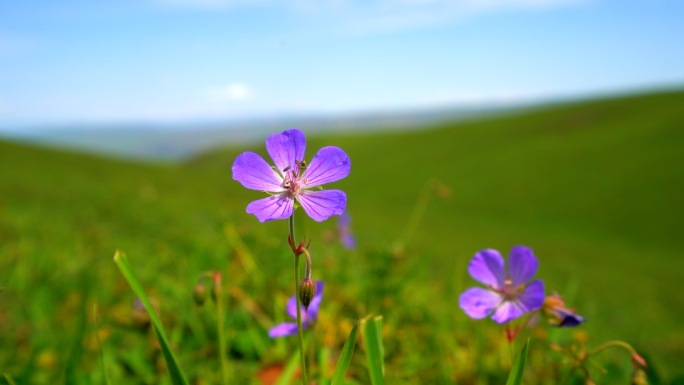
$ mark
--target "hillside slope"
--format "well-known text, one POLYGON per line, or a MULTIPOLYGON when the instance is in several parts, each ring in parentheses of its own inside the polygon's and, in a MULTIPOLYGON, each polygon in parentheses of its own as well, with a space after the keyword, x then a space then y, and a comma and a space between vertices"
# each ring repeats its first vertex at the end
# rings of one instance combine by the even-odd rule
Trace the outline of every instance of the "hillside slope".
MULTIPOLYGON (((421 309, 439 325, 429 332, 443 334, 453 325, 470 332, 481 324, 467 319, 456 305, 459 292, 475 283, 466 275, 465 266, 476 251, 490 246, 506 252, 515 243, 533 247, 540 260, 540 276, 546 279, 547 287, 565 292, 589 321, 586 325, 594 344, 613 337, 630 341, 654 360, 654 366, 665 379, 684 375, 677 361, 683 354, 684 293, 673 286, 684 277, 684 202, 684 92, 677 91, 545 107, 487 120, 442 125, 412 132, 310 137, 307 158, 323 145, 341 146, 352 159, 352 175, 332 186, 346 190, 360 250, 349 254, 324 240, 335 227, 334 220, 317 225, 307 219, 298 220, 298 232, 314 240, 319 276, 331 283, 326 295, 337 299, 339 316, 352 318, 364 315, 350 312, 350 308, 383 313, 388 327, 424 333, 425 325, 403 323, 421 309), (452 190, 447 198, 433 194, 415 231, 404 235, 422 191, 436 183, 452 190), (404 253, 383 259, 383 251, 404 242, 404 253), (359 305, 348 306, 349 298, 359 298, 359 305)), ((261 196, 232 182, 230 168, 235 155, 249 149, 265 155, 264 145, 209 153, 181 165, 137 164, 0 142, 0 335, 12 337, 0 339, 0 360, 19 382, 39 382, 56 374, 68 376, 97 355, 77 353, 87 332, 82 328, 94 302, 100 306, 106 324, 114 330, 108 346, 111 365, 121 365, 118 376, 152 376, 131 352, 144 356, 146 347, 135 344, 139 337, 117 323, 132 299, 110 260, 116 248, 126 250, 143 280, 159 300, 171 326, 187 323, 196 335, 183 346, 200 346, 213 338, 200 333, 196 314, 182 310, 192 308, 191 290, 202 271, 227 268, 229 282, 248 293, 274 319, 273 293, 288 289, 290 261, 283 245, 285 222, 261 224, 243 211, 247 203, 261 196), (235 225, 253 255, 258 271, 251 277, 224 236, 225 225, 235 225)), ((400 377, 403 370, 429 377, 433 371, 405 365, 411 352, 398 341, 388 343, 389 374, 400 377)), ((234 348, 241 359, 262 359, 264 351, 253 352, 248 337, 237 334, 234 348)), ((231 325, 238 330, 248 327, 264 332, 236 302, 231 325)), ((428 335, 429 343, 444 347, 438 335, 428 335)), ((180 352, 185 362, 198 358, 191 352, 180 352)), ((261 345, 272 344, 262 335, 261 345)))

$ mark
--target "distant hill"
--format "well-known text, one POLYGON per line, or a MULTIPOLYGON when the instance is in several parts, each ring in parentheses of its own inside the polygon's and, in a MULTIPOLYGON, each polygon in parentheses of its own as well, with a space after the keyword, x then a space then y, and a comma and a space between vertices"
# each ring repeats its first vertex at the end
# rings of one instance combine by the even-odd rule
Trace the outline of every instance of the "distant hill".
POLYGON ((234 146, 253 142, 272 132, 288 128, 295 127, 312 132, 331 133, 342 132, 353 132, 357 133, 393 130, 415 130, 441 121, 459 121, 509 112, 526 106, 520 105, 497 105, 478 107, 448 107, 374 112, 359 114, 301 115, 218 122, 203 122, 168 124, 128 124, 85 127, 80 125, 59 127, 33 128, 7 137, 10 139, 53 147, 64 148, 119 157, 146 160, 165 160, 176 161, 188 158, 205 151, 226 146, 234 146))

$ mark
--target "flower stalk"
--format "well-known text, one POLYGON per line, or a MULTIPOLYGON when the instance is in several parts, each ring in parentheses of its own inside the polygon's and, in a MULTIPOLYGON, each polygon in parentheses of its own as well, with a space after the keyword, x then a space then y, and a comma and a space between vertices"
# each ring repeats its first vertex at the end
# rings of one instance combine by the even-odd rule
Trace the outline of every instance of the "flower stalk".
MULTIPOLYGON (((304 346, 304 340, 302 322, 301 304, 299 300, 300 296, 300 291, 299 284, 300 280, 299 275, 299 261, 301 253, 298 253, 298 249, 292 247, 294 256, 294 277, 296 296, 297 299, 296 304, 296 316, 298 335, 302 376, 302 384, 307 385, 308 383, 308 376, 304 346)), ((294 214, 293 212, 289 219, 289 239, 291 246, 294 245, 295 234, 294 225, 294 214)), ((306 265, 310 268, 310 264, 306 265)))

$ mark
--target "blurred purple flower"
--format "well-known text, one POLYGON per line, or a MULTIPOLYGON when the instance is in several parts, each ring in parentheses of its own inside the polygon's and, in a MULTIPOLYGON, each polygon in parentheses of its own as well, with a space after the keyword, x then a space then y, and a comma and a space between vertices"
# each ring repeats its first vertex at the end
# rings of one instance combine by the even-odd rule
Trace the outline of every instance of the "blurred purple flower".
POLYGON ((523 246, 514 246, 511 251, 508 269, 505 269, 504 259, 497 250, 489 249, 478 251, 467 268, 471 276, 476 280, 486 285, 487 289, 476 287, 466 290, 460 297, 459 302, 461 307, 469 317, 476 319, 480 319, 490 316, 496 322, 502 324, 519 317, 528 312, 536 310, 542 307, 544 300, 544 283, 540 280, 530 281, 538 269, 538 262, 531 249, 523 246))
POLYGON ((341 215, 346 207, 346 194, 340 190, 323 190, 317 187, 324 184, 337 181, 347 176, 350 171, 350 160, 344 151, 337 147, 331 146, 321 148, 308 165, 304 161, 306 143, 304 133, 296 128, 269 136, 266 141, 266 148, 276 167, 272 168, 261 156, 253 152, 245 152, 237 157, 232 167, 233 178, 249 189, 264 191, 272 195, 252 202, 247 206, 247 213, 254 214, 261 222, 288 218, 293 214, 295 201, 304 208, 305 212, 313 219, 320 222, 334 215, 341 215))
POLYGON ((346 212, 340 216, 338 222, 338 234, 340 241, 344 247, 350 250, 356 249, 356 238, 352 233, 350 228, 351 220, 350 215, 346 212))
MULTIPOLYGON (((316 281, 316 292, 307 310, 302 307, 302 327, 305 329, 315 322, 317 318, 323 292, 324 284, 322 281, 316 281)), ((289 322, 277 325, 269 330, 269 337, 274 338, 287 336, 297 334, 297 322, 289 322)), ((297 298, 294 294, 288 301, 286 308, 288 315, 292 318, 296 320, 297 316, 296 305, 297 298)))
POLYGON ((543 303, 542 312, 551 325, 561 327, 573 327, 577 326, 585 321, 583 317, 577 314, 574 310, 566 308, 563 300, 556 292, 546 298, 543 303))

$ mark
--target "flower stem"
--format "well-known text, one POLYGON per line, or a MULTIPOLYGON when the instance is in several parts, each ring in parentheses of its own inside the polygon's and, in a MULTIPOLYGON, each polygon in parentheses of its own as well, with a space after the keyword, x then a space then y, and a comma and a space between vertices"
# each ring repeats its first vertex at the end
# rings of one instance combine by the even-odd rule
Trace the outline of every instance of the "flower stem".
POLYGON ((587 355, 588 356, 594 355, 600 352, 609 348, 615 347, 619 347, 624 349, 628 351, 632 355, 638 354, 632 346, 625 342, 617 340, 612 340, 614 341, 609 341, 604 343, 588 352, 587 355))
MULTIPOLYGON (((295 284, 297 319, 298 333, 302 378, 303 385, 308 385, 308 374, 306 364, 306 359, 304 349, 304 339, 302 323, 300 296, 299 293, 299 259, 300 255, 293 251, 294 257, 294 276, 295 284)), ((294 218, 294 212, 289 218, 289 235, 291 242, 295 243, 294 218)))
POLYGON ((429 202, 436 182, 433 180, 428 180, 424 185, 406 224, 402 237, 395 241, 395 244, 398 250, 402 251, 413 237, 414 236, 425 213, 429 202))

